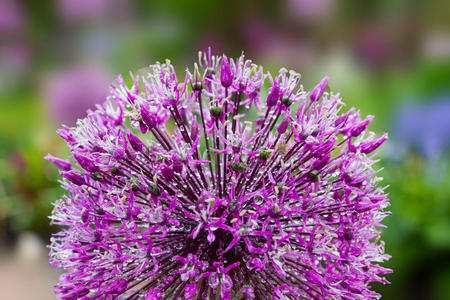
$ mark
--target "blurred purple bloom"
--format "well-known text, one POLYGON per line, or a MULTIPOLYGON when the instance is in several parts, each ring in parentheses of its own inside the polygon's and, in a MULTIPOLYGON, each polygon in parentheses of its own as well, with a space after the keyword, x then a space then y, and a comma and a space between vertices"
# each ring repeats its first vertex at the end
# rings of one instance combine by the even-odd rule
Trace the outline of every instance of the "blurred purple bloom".
POLYGON ((333 9, 334 1, 332 0, 286 0, 286 10, 287 14, 292 16, 300 21, 305 20, 320 20, 328 16, 332 13, 333 9))
POLYGON ((12 83, 13 85, 17 80, 17 76, 23 75, 25 71, 27 71, 32 61, 32 57, 31 48, 27 44, 22 41, 10 41, 3 44, 0 48, 0 89, 4 88, 8 86, 12 83))
POLYGON ((393 143, 407 148, 414 148, 419 151, 422 155, 428 159, 437 159, 450 145, 450 95, 446 94, 432 101, 417 103, 408 103, 399 109, 394 119, 393 130, 393 143))
POLYGON ((252 18, 248 18, 243 29, 243 34, 246 45, 249 49, 259 57, 270 62, 282 62, 291 66, 295 66, 301 68, 307 68, 310 64, 316 60, 315 56, 316 52, 313 48, 313 44, 309 41, 301 36, 275 28, 268 23, 266 19, 252 18))
POLYGON ((0 3, 0 35, 2 36, 17 37, 18 32, 21 30, 24 24, 24 19, 22 11, 18 1, 12 0, 2 0, 0 3))
POLYGON ((0 47, 0 90, 16 83, 18 76, 22 75, 29 65, 31 61, 31 49, 24 40, 23 29, 24 29, 25 21, 21 5, 18 1, 10 0, 0 0, 0 38, 1 42, 0 47))
POLYGON ((392 55, 391 42, 390 40, 391 38, 385 30, 374 25, 371 26, 367 25, 361 27, 358 34, 354 38, 354 50, 356 55, 361 61, 361 62, 370 67, 379 67, 387 63, 389 59, 389 55, 392 55))
POLYGON ((45 83, 45 95, 51 118, 57 123, 61 123, 69 125, 74 125, 77 119, 85 115, 87 108, 94 108, 96 103, 102 103, 105 99, 108 91, 109 83, 108 76, 91 67, 83 66, 75 66, 62 71, 61 73, 55 74, 45 83))
POLYGON ((370 282, 388 283, 383 275, 392 271, 377 264, 390 258, 384 252, 384 243, 380 240, 381 222, 389 213, 384 210, 390 203, 376 175, 373 152, 387 137, 378 138, 366 128, 372 118, 361 119, 359 111, 353 109, 342 115, 343 104, 338 95, 324 91, 325 78, 311 94, 300 87, 300 74, 283 69, 274 77, 243 56, 225 61, 226 56, 214 56, 208 51, 201 54, 192 74, 189 70, 183 81, 179 82, 169 61, 151 66, 149 73, 142 77, 131 75, 132 86, 127 86, 120 76, 112 88, 107 101, 72 128, 66 126, 58 131, 70 148, 74 162, 79 168, 69 170, 69 165, 52 157, 47 157, 61 167, 62 185, 68 193, 55 203, 52 222, 65 228, 51 238, 50 263, 65 270, 54 290, 64 299, 86 298, 197 299, 374 299, 381 296, 370 290, 370 282), (277 95, 274 101, 260 100, 260 91, 267 78, 277 95))
POLYGON ((84 21, 104 19, 112 17, 114 14, 116 18, 127 13, 127 9, 128 1, 124 0, 58 0, 59 11, 64 20, 71 22, 76 21, 84 21))

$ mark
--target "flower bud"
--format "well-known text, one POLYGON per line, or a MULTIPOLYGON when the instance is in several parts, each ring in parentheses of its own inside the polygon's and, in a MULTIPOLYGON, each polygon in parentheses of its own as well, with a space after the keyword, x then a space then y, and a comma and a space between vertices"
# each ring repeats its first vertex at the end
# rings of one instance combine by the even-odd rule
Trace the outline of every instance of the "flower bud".
POLYGON ((201 91, 202 89, 202 83, 200 82, 193 82, 191 85, 193 91, 201 91))
POLYGON ((345 125, 345 122, 347 122, 349 115, 353 113, 354 111, 354 109, 353 108, 344 114, 340 116, 336 119, 334 124, 336 128, 337 127, 341 125, 341 124, 345 125))
POLYGON ((233 79, 233 75, 230 68, 229 64, 228 59, 225 54, 224 56, 223 54, 222 60, 222 64, 220 70, 220 77, 221 83, 223 87, 228 88, 231 86, 233 79))
POLYGON ((141 111, 141 116, 144 123, 148 128, 153 128, 154 126, 155 128, 156 122, 152 116, 151 116, 150 112, 144 105, 140 105, 141 111))
POLYGON ((223 108, 220 106, 212 106, 210 109, 210 111, 211 115, 215 117, 219 117, 223 112, 223 108))
POLYGON ((313 90, 310 94, 310 96, 309 96, 312 102, 318 101, 321 97, 327 85, 328 81, 328 76, 325 76, 320 82, 313 90))
POLYGON ((314 162, 312 165, 312 169, 317 170, 319 170, 323 168, 328 162, 330 158, 330 156, 329 155, 325 155, 325 156, 315 161, 314 162))
POLYGON ((378 148, 380 146, 387 140, 388 136, 388 134, 384 134, 377 140, 365 143, 361 145, 361 153, 363 153, 367 154, 372 152, 378 148))
POLYGON ((54 164, 60 169, 66 171, 72 170, 71 169, 72 167, 70 162, 66 160, 61 159, 48 154, 45 158, 45 159, 50 161, 54 164))
POLYGON ((175 175, 173 169, 168 166, 164 165, 161 170, 161 175, 162 173, 163 178, 169 181, 173 179, 175 175))
POLYGON ((181 160, 177 157, 175 155, 172 159, 172 167, 174 172, 177 173, 181 173, 183 169, 183 164, 181 160))
POLYGON ((73 172, 74 171, 69 171, 71 172, 60 172, 60 173, 62 177, 79 186, 85 184, 85 180, 83 176, 73 172))
POLYGON ((252 258, 247 264, 249 269, 251 270, 255 269, 257 271, 264 270, 265 268, 263 261, 260 260, 262 259, 256 258, 252 258))
POLYGON ((142 152, 144 145, 141 140, 128 129, 126 131, 129 142, 133 149, 138 152, 142 152))
POLYGON ((197 138, 199 134, 198 124, 194 119, 194 121, 191 126, 191 130, 190 135, 191 139, 195 141, 197 138))
POLYGON ((290 123, 290 117, 288 116, 286 116, 280 123, 277 129, 277 131, 280 135, 281 134, 285 133, 290 123))
POLYGON ((95 165, 93 161, 85 156, 81 155, 77 153, 74 153, 73 155, 81 167, 87 171, 95 172, 98 171, 98 167, 96 166, 95 165))
POLYGON ((270 156, 272 152, 269 148, 265 147, 263 147, 259 149, 259 154, 258 152, 259 158, 260 158, 264 160, 268 159, 270 156))
POLYGON ((365 120, 361 122, 356 126, 352 128, 350 132, 353 137, 358 136, 367 128, 369 124, 373 119, 374 117, 371 115, 369 115, 365 120))
POLYGON ((271 90, 268 95, 267 100, 267 106, 270 107, 275 106, 280 96, 279 93, 280 93, 278 83, 279 82, 275 81, 273 86, 272 86, 271 90))
POLYGON ((287 107, 291 106, 292 102, 292 100, 287 96, 283 96, 285 97, 282 97, 281 101, 284 106, 287 107))

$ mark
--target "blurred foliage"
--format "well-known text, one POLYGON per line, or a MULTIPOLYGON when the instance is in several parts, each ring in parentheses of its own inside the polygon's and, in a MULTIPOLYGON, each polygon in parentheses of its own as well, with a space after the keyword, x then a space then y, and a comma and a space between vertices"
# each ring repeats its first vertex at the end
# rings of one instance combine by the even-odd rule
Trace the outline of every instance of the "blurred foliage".
MULTIPOLYGON (((34 231, 47 239, 54 228, 50 227, 48 218, 54 201, 64 192, 58 187, 58 173, 55 167, 42 159, 48 153, 65 157, 68 151, 54 131, 59 127, 50 111, 51 103, 46 99, 45 86, 52 76, 77 65, 92 65, 111 75, 138 70, 155 61, 170 58, 182 77, 185 66, 196 59, 196 50, 211 46, 217 55, 224 51, 230 56, 239 55, 242 51, 272 72, 283 66, 296 69, 302 73, 304 87, 309 89, 325 75, 329 74, 331 91, 340 91, 347 105, 359 108, 363 115, 372 114, 377 116, 370 128, 379 133, 390 130, 398 108, 412 100, 426 102, 450 90, 450 42, 448 22, 449 2, 444 0, 426 1, 387 0, 379 1, 327 1, 301 0, 302 5, 311 5, 297 10, 295 0, 277 1, 203 1, 133 1, 111 0, 110 10, 93 13, 69 21, 60 7, 63 0, 43 1, 25 1, 3 0, 16 2, 22 18, 18 27, 0 30, 0 240, 9 243, 23 231, 34 231), (24 55, 14 59, 6 55, 9 49, 23 49, 24 55)), ((393 258, 384 265, 394 269, 394 273, 387 276, 392 285, 376 286, 385 299, 450 299, 450 177, 449 148, 432 161, 411 149, 403 156, 396 155, 395 136, 391 136, 391 141, 381 149, 381 173, 389 187, 392 215, 385 220, 387 227, 383 234, 387 251, 393 258)))
POLYGON ((439 285, 437 282, 443 283, 450 276, 450 237, 448 233, 450 229, 450 184, 450 165, 448 160, 440 161, 441 172, 437 171, 438 165, 430 166, 430 162, 425 161, 414 153, 410 153, 401 161, 391 161, 382 163, 386 167, 382 172, 386 182, 390 184, 388 190, 390 194, 392 215, 383 222, 389 227, 383 234, 386 244, 386 251, 393 257, 386 265, 395 270, 388 278, 393 284, 379 289, 386 299, 398 299, 399 287, 404 286, 411 287, 402 291, 401 299, 447 299, 448 293, 448 283, 439 285))

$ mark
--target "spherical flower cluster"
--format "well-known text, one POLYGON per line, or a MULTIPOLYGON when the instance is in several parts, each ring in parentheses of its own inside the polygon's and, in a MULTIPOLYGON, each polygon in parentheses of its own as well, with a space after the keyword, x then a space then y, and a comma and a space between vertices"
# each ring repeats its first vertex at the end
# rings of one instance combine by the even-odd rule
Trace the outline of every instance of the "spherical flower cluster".
POLYGON ((67 192, 55 205, 51 220, 62 228, 51 240, 50 262, 68 271, 61 276, 54 291, 64 299, 136 299, 367 299, 380 297, 370 287, 371 282, 387 282, 383 275, 391 271, 377 264, 389 258, 380 239, 380 223, 389 212, 384 211, 389 202, 373 167, 375 161, 372 152, 386 140, 386 134, 378 138, 366 129, 373 116, 361 119, 359 111, 352 109, 345 111, 339 95, 328 92, 326 77, 310 93, 303 90, 298 72, 281 69, 275 77, 242 56, 235 60, 206 53, 199 54, 199 60, 180 83, 170 62, 152 65, 148 74, 140 76, 131 75, 130 85, 119 77, 105 103, 92 111, 73 128, 63 127, 59 132, 71 149, 72 162, 51 156, 46 157, 61 169, 62 185, 67 192))

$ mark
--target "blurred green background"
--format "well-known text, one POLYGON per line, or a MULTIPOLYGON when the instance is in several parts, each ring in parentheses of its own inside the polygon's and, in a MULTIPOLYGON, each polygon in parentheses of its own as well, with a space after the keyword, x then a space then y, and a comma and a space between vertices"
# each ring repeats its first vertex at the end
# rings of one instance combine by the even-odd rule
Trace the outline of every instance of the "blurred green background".
POLYGON ((180 74, 197 59, 197 51, 211 46, 213 53, 237 56, 242 52, 269 71, 275 72, 282 66, 299 71, 302 75, 303 85, 309 89, 325 75, 329 75, 332 91, 340 91, 346 104, 360 109, 364 115, 373 113, 376 117, 370 128, 378 133, 389 132, 390 138, 380 151, 382 175, 389 187, 392 215, 383 222, 388 226, 383 235, 387 251, 393 258, 384 265, 395 270, 388 277, 392 285, 374 287, 387 299, 450 299, 450 5, 448 0, 423 1, 389 0, 367 1, 354 0, 214 1, 207 0, 191 1, 62 0, 44 1, 0 0, 0 280, 9 279, 6 294, 17 286, 23 286, 23 274, 37 272, 48 279, 34 283, 33 278, 27 279, 28 293, 12 293, 10 299, 54 299, 51 289, 59 273, 47 266, 44 246, 55 229, 50 227, 48 216, 52 209, 52 202, 62 194, 57 181, 59 177, 56 168, 42 159, 47 153, 64 156, 68 153, 55 131, 62 123, 72 125, 107 94, 109 84, 117 74, 136 70, 169 57, 180 74))

